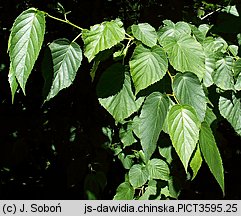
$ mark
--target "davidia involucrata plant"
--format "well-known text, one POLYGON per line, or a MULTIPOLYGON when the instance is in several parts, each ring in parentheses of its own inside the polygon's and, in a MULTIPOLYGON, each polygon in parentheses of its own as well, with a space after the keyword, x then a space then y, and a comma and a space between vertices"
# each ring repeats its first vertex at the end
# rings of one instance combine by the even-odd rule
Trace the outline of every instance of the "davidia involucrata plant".
POLYGON ((9 81, 13 100, 18 87, 26 94, 25 88, 30 75, 38 58, 40 51, 44 53, 42 61, 42 69, 45 82, 43 88, 44 96, 43 100, 47 102, 65 88, 69 87, 75 79, 77 72, 81 72, 81 60, 86 57, 91 67, 90 75, 93 81, 97 71, 102 74, 97 81, 96 92, 99 102, 113 118, 119 131, 119 141, 113 141, 114 131, 110 128, 103 128, 110 141, 104 144, 113 151, 113 155, 121 161, 126 172, 122 183, 118 186, 114 199, 159 199, 178 198, 181 188, 174 184, 179 177, 175 164, 180 164, 179 169, 187 176, 186 181, 190 181, 196 177, 202 164, 206 163, 224 194, 224 170, 220 152, 215 136, 213 123, 225 118, 232 126, 239 136, 241 133, 241 106, 239 94, 241 87, 241 61, 238 55, 238 46, 227 43, 223 38, 209 34, 210 26, 206 25, 195 26, 184 22, 175 23, 165 19, 158 30, 147 23, 141 23, 132 25, 127 33, 121 20, 117 19, 96 24, 85 30, 66 19, 57 19, 79 30, 79 34, 71 38, 60 38, 53 41, 44 41, 45 29, 45 22, 52 18, 56 20, 52 15, 34 8, 30 8, 19 15, 12 26, 8 49, 10 58, 9 81), (112 61, 111 65, 103 72, 98 66, 107 60, 112 61), (216 95, 217 100, 212 100, 211 95, 216 95), (42 49, 44 43, 46 47, 42 49))

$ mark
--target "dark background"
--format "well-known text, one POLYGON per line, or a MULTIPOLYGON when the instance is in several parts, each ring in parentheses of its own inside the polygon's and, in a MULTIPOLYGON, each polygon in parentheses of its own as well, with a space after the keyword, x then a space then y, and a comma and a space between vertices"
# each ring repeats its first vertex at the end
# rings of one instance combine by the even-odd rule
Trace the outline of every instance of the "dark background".
MULTIPOLYGON (((0 199, 86 199, 86 188, 90 185, 98 190, 98 185, 92 177, 92 170, 98 170, 106 176, 107 184, 103 191, 97 195, 99 199, 112 199, 119 184, 123 181, 125 170, 119 162, 113 160, 112 154, 101 146, 107 140, 102 131, 102 127, 109 126, 115 127, 111 117, 99 106, 95 92, 96 83, 91 83, 89 73, 90 69, 85 58, 73 84, 67 89, 62 91, 51 101, 43 104, 42 90, 44 82, 41 72, 41 60, 43 56, 42 51, 33 71, 29 78, 26 88, 26 97, 20 90, 16 95, 14 104, 11 103, 11 97, 9 85, 7 79, 9 63, 9 58, 7 54, 7 43, 11 27, 16 17, 24 10, 30 7, 35 7, 58 17, 62 16, 57 9, 57 0, 25 0, 21 1, 9 0, 0 0, 0 199)), ((236 34, 241 33, 241 18, 219 12, 213 14, 203 21, 197 17, 197 12, 201 8, 207 13, 216 9, 217 4, 226 6, 230 1, 207 1, 204 5, 202 1, 180 0, 165 0, 161 1, 149 0, 119 0, 90 0, 86 1, 70 0, 61 0, 59 1, 69 12, 68 19, 80 26, 86 28, 97 23, 119 17, 127 27, 134 23, 143 22, 148 22, 157 29, 165 18, 176 22, 183 20, 196 24, 206 23, 213 24, 212 32, 221 35, 230 43, 237 44, 236 34)), ((241 199, 241 179, 240 175, 241 159, 241 140, 226 121, 223 120, 217 123, 217 140, 224 164, 225 171, 226 199, 241 199)), ((204 163, 194 182, 186 182, 179 199, 223 199, 221 190, 204 163)), ((70 26, 55 21, 48 18, 43 49, 47 44, 55 39, 63 37, 73 40, 78 32, 70 26)), ((240 10, 239 1, 232 1, 240 10)), ((77 41, 81 44, 81 40, 77 41)))

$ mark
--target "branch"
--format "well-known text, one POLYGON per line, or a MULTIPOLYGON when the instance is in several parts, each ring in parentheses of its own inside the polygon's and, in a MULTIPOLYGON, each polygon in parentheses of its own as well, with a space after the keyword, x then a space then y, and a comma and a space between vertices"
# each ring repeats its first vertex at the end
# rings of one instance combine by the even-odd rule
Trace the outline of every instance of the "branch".
POLYGON ((82 28, 79 26, 78 26, 66 19, 66 16, 65 19, 66 20, 58 18, 51 15, 46 12, 44 12, 46 16, 47 16, 58 21, 68 24, 82 31, 84 29, 82 28))

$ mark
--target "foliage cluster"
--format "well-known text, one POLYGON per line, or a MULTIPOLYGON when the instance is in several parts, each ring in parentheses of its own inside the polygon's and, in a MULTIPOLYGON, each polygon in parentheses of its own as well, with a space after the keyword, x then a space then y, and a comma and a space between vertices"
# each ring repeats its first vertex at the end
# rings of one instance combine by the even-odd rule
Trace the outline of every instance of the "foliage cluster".
MULTIPOLYGON (((93 82, 97 82, 96 91, 99 102, 115 120, 115 129, 108 127, 102 127, 103 133, 109 138, 103 147, 112 151, 115 157, 119 159, 126 170, 125 181, 118 186, 114 199, 155 199, 178 198, 181 189, 177 187, 176 181, 181 175, 190 180, 194 179, 204 160, 224 193, 224 172, 221 157, 216 143, 212 125, 222 117, 228 120, 236 132, 240 136, 240 117, 241 111, 239 95, 241 79, 240 70, 241 64, 238 54, 238 45, 228 44, 223 38, 209 33, 211 26, 206 24, 197 26, 181 21, 175 23, 165 19, 158 30, 147 23, 136 23, 125 29, 120 19, 102 22, 87 29, 79 27, 67 19, 68 12, 59 4, 64 19, 57 18, 46 12, 34 8, 30 8, 21 13, 14 22, 9 39, 8 49, 10 58, 9 80, 13 102, 16 92, 19 88, 25 93, 28 80, 43 46, 44 37, 46 30, 46 19, 51 18, 70 25, 80 31, 72 41, 65 38, 59 38, 50 43, 45 48, 42 64, 42 72, 45 82, 43 89, 44 102, 47 102, 73 83, 83 61, 87 59, 91 66, 90 75, 93 82), (109 66, 102 71, 102 65, 108 61, 109 66)), ((97 199, 99 193, 105 189, 106 177, 102 171, 94 170, 85 180, 85 191, 88 199, 97 199)))

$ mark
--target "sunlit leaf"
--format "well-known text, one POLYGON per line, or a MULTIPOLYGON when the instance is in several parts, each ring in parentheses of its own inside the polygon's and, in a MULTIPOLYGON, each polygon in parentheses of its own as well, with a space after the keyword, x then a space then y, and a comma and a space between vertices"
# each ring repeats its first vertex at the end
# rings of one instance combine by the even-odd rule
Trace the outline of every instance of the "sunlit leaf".
POLYGON ((159 145, 158 149, 161 156, 165 158, 168 164, 172 164, 171 163, 173 159, 172 156, 172 149, 174 148, 170 145, 171 146, 167 146, 161 147, 159 145))
POLYGON ((181 104, 188 104, 192 106, 196 111, 198 117, 201 123, 204 119, 204 118, 206 111, 206 106, 207 108, 206 101, 206 97, 201 84, 199 80, 195 74, 188 72, 184 73, 178 73, 175 77, 173 83, 173 89, 174 93, 181 104))
POLYGON ((227 119, 232 126, 239 135, 241 136, 241 104, 239 99, 237 99, 233 94, 232 99, 230 99, 220 96, 219 103, 219 109, 222 116, 227 119))
POLYGON ((18 87, 18 84, 12 68, 11 63, 10 65, 8 77, 8 79, 10 86, 12 98, 12 104, 14 101, 14 97, 18 87))
POLYGON ((133 131, 135 135, 136 135, 139 139, 141 135, 140 130, 140 120, 139 116, 135 116, 133 120, 133 131))
POLYGON ((120 20, 116 19, 118 20, 113 20, 108 22, 104 22, 100 24, 97 24, 91 27, 90 30, 86 30, 86 29, 82 31, 82 38, 84 42, 85 48, 84 55, 88 58, 89 62, 101 51, 108 49, 119 43, 120 41, 124 40, 125 36, 125 31, 123 27, 122 28, 123 24, 120 20))
POLYGON ((233 56, 237 56, 238 54, 238 46, 234 45, 229 45, 228 48, 230 52, 231 52, 233 56))
POLYGON ((168 114, 168 129, 171 140, 174 147, 183 164, 186 171, 192 154, 196 146, 199 136, 200 122, 197 116, 195 111, 191 106, 187 105, 174 105, 171 109, 168 114))
POLYGON ((11 68, 10 69, 11 73, 10 78, 11 78, 10 83, 12 91, 12 94, 16 92, 14 90, 16 85, 17 84, 13 84, 14 76, 15 76, 20 86, 25 94, 25 86, 39 54, 43 42, 45 30, 45 17, 44 13, 34 8, 30 8, 19 15, 15 21, 11 30, 9 41, 9 52, 11 64, 11 68))
POLYGON ((146 23, 140 23, 136 25, 135 24, 131 26, 132 32, 134 37, 141 41, 144 44, 150 47, 152 47, 156 45, 157 41, 157 34, 155 30, 150 24, 146 23))
POLYGON ((207 38, 206 37, 203 43, 203 44, 205 55, 205 71, 203 79, 203 83, 206 87, 210 87, 214 82, 213 81, 213 74, 216 69, 216 61, 222 56, 221 49, 222 49, 224 45, 223 45, 222 41, 215 40, 214 38, 210 37, 207 38))
MULTIPOLYGON (((58 92, 65 88, 69 87, 73 82, 74 80, 79 67, 80 67, 82 59, 82 53, 81 49, 78 44, 74 42, 70 42, 69 40, 62 38, 64 39, 58 39, 52 42, 49 46, 51 52, 53 68, 52 84, 51 86, 48 94, 46 100, 49 100, 58 94, 58 92)), ((47 80, 46 78, 45 76, 45 80, 47 80)))
POLYGON ((159 46, 155 46, 150 49, 145 47, 141 45, 140 45, 138 46, 137 46, 133 54, 132 58, 130 62, 130 70, 133 81, 135 86, 136 91, 136 95, 140 90, 147 88, 147 87, 163 78, 163 77, 166 73, 168 65, 168 63, 166 55, 163 49, 159 46))
POLYGON ((136 142, 137 142, 137 141, 134 136, 133 133, 133 122, 128 122, 128 123, 120 128, 119 132, 119 136, 124 148, 131 145, 136 142))
POLYGON ((134 164, 136 165, 133 165, 129 171, 129 180, 131 184, 134 188, 137 188, 141 186, 147 182, 148 178, 148 171, 146 167, 147 166, 143 166, 139 164, 134 164))
POLYGON ((150 176, 150 179, 154 179, 169 180, 170 178, 170 171, 168 166, 166 162, 160 159, 155 158, 148 161, 147 166, 148 171, 150 176))
POLYGON ((205 38, 205 34, 196 27, 195 25, 189 24, 189 25, 191 28, 192 32, 198 42, 199 41, 201 44, 203 42, 205 38))
POLYGON ((234 16, 235 16, 239 17, 239 13, 236 7, 236 5, 229 5, 225 7, 222 9, 222 12, 225 12, 234 16))
POLYGON ((241 59, 240 58, 235 61, 233 66, 234 74, 235 77, 239 75, 241 72, 241 59))
POLYGON ((206 36, 208 32, 211 28, 213 26, 206 24, 201 24, 198 28, 198 30, 202 32, 202 33, 206 38, 206 36))
POLYGON ((228 56, 226 57, 221 59, 216 62, 216 71, 214 71, 213 76, 212 75, 214 83, 219 87, 224 90, 233 90, 234 88, 234 83, 233 70, 232 72, 233 66, 233 58, 228 56))
POLYGON ((122 182, 124 183, 121 183, 118 187, 115 195, 113 199, 116 200, 132 200, 134 198, 134 194, 135 192, 133 187, 127 182, 122 182))
POLYGON ((174 37, 170 36, 165 38, 162 43, 162 45, 164 49, 168 54, 169 60, 171 65, 178 71, 183 72, 187 72, 187 71, 195 73, 199 78, 200 79, 202 79, 204 75, 205 71, 205 57, 203 49, 200 43, 195 40, 194 38, 189 35, 184 34, 174 37))
POLYGON ((133 158, 136 156, 132 155, 127 155, 126 157, 124 153, 119 153, 118 156, 118 158, 121 162, 124 168, 129 170, 132 166, 134 163, 134 162, 133 158))
POLYGON ((163 20, 164 26, 159 29, 158 32, 158 39, 161 45, 164 39, 169 36, 177 36, 186 34, 189 35, 191 34, 191 29, 188 23, 184 22, 181 21, 176 23, 176 24, 169 20, 163 20))
POLYGON ((213 83, 213 80, 212 75, 214 71, 216 68, 216 61, 215 57, 212 56, 214 55, 209 55, 205 53, 205 69, 206 69, 204 74, 203 81, 203 82, 206 87, 210 87, 213 83))
POLYGON ((235 84, 235 90, 240 91, 241 89, 241 72, 238 76, 238 77, 235 84))
POLYGON ((156 195, 157 191, 157 182, 154 180, 149 180, 148 185, 147 189, 146 187, 144 194, 137 200, 148 200, 151 195, 156 195))

